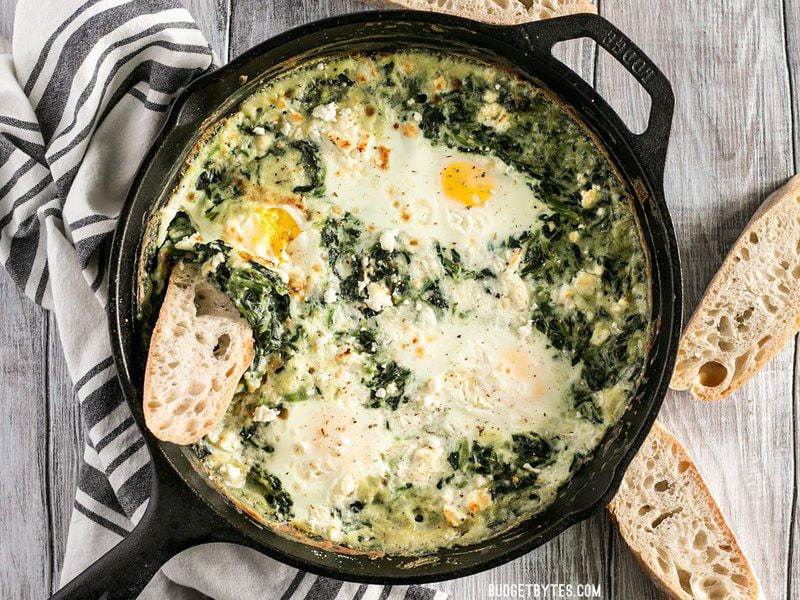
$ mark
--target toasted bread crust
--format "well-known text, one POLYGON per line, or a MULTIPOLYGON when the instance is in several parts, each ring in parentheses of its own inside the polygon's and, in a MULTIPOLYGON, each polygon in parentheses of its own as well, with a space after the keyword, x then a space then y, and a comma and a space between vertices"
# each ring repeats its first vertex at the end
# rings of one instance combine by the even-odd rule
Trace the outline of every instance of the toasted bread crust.
MULTIPOLYGON (((800 328, 800 286, 796 280, 800 267, 800 246, 795 252, 791 246, 794 241, 791 232, 787 230, 781 254, 776 257, 769 243, 758 243, 759 237, 774 230, 774 221, 788 222, 795 229, 800 228, 800 176, 795 176, 784 186, 772 194, 758 209, 734 244, 711 282, 684 330, 680 345, 676 367, 669 387, 678 390, 689 390, 696 399, 713 402, 727 397, 750 379, 784 347, 800 328), (770 314, 760 300, 756 303, 752 283, 749 290, 743 272, 748 268, 757 268, 755 275, 764 280, 764 296, 777 306, 770 314), (729 296, 723 300, 731 307, 748 306, 758 324, 752 329, 738 330, 738 319, 741 311, 723 312, 718 317, 723 290, 729 296), (765 253, 764 246, 773 252, 766 256, 777 265, 787 265, 782 274, 766 273, 774 267, 761 265, 750 267, 742 262, 744 256, 752 258, 759 252, 765 253), (709 347, 714 336, 720 337, 718 330, 724 317, 737 325, 737 330, 727 336, 725 342, 731 346, 730 350, 709 347), (717 363, 724 367, 725 375, 718 384, 714 379, 704 382, 700 369, 710 363, 717 363), (767 293, 775 280, 789 288, 784 298, 767 293)), ((765 262, 765 254, 756 258, 765 262)))
POLYGON ((173 270, 162 306, 151 339, 145 373, 143 392, 143 411, 147 427, 158 439, 184 445, 196 442, 210 431, 223 416, 235 392, 239 380, 254 357, 254 343, 250 329, 224 294, 213 289, 196 267, 178 265, 173 270), (206 292, 215 295, 208 301, 214 304, 209 314, 199 316, 194 294, 200 285, 204 285, 206 292), (219 336, 228 336, 230 348, 217 361, 210 355, 219 336), (176 323, 176 313, 187 322, 176 323), (185 334, 179 338, 177 332, 185 334))
POLYGON ((491 0, 449 0, 443 3, 434 2, 430 0, 388 0, 392 4, 412 9, 449 14, 497 25, 513 25, 578 13, 597 13, 597 7, 589 0, 534 0, 531 5, 515 0, 510 0, 505 7, 491 0))
MULTIPOLYGON (((637 560, 656 585, 672 598, 683 600, 691 597, 684 588, 666 578, 647 552, 650 548, 643 545, 644 540, 636 539, 637 519, 641 519, 641 512, 633 511, 644 499, 636 496, 638 480, 644 473, 652 474, 646 467, 649 461, 657 461, 655 450, 668 448, 672 459, 677 461, 668 484, 674 486, 691 487, 702 501, 703 515, 712 525, 717 544, 726 547, 728 555, 733 556, 740 569, 735 575, 737 598, 761 598, 761 588, 735 536, 726 521, 696 466, 677 439, 659 423, 655 423, 644 445, 631 464, 620 491, 608 507, 609 514, 637 560)), ((658 537, 670 534, 654 527, 648 533, 648 543, 660 541, 666 553, 670 541, 658 537)), ((682 506, 683 512, 671 514, 666 518, 690 521, 701 516, 691 512, 692 506, 682 506)), ((656 510, 667 507, 649 507, 656 510)), ((702 553, 697 550, 698 559, 702 553)))

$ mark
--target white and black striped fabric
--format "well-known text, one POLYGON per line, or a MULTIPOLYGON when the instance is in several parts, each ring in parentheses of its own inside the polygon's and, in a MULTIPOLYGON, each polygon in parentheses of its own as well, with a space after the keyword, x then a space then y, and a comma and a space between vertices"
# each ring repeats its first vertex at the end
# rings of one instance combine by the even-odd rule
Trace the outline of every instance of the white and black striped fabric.
MULTIPOLYGON (((125 536, 143 513, 148 498, 150 471, 144 442, 118 387, 106 326, 107 275, 105 267, 116 218, 136 168, 156 132, 172 99, 192 78, 212 67, 212 52, 189 13, 175 0, 19 0, 15 16, 13 45, 9 54, 0 47, 0 262, 29 298, 55 313, 62 344, 84 423, 86 442, 61 579, 63 585, 125 536)), ((385 599, 427 600, 445 595, 423 587, 395 588, 347 584, 303 573, 247 549, 220 544, 195 548, 170 561, 149 586, 142 597, 168 598, 385 599)))

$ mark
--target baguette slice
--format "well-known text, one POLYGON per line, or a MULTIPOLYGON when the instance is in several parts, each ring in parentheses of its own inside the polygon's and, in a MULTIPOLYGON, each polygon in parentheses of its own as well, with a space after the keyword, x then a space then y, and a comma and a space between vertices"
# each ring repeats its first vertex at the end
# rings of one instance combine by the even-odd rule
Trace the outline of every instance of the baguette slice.
POLYGON ((225 294, 212 285, 196 266, 179 264, 173 270, 150 344, 144 382, 144 415, 147 426, 157 438, 179 444, 192 444, 212 430, 224 414, 235 392, 237 384, 254 357, 254 343, 251 329, 225 294))
POLYGON ((708 401, 722 399, 744 384, 791 339, 800 327, 800 175, 796 175, 766 200, 754 215, 726 258, 685 329, 679 347, 677 362, 670 385, 674 390, 690 390, 695 398, 708 401))
POLYGON ((609 506, 609 512, 634 555, 648 574, 672 599, 763 599, 760 586, 737 542, 694 464, 681 445, 664 427, 655 423, 646 441, 630 465, 617 494, 609 506))
POLYGON ((412 9, 446 13, 495 24, 517 24, 572 14, 585 13, 597 13, 597 8, 591 0, 425 0, 390 0, 395 4, 412 9))

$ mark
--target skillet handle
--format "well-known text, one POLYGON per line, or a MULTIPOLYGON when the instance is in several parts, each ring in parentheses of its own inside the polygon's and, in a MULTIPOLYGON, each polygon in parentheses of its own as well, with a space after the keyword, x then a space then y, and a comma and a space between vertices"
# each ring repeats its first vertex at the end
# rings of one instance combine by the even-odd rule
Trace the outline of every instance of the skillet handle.
POLYGON ((592 14, 582 14, 525 24, 521 26, 529 43, 540 52, 552 58, 552 48, 556 43, 586 37, 591 38, 608 51, 646 90, 652 102, 646 130, 640 134, 635 134, 628 129, 629 139, 638 155, 644 158, 645 166, 658 176, 659 182, 663 177, 667 147, 674 110, 675 99, 671 84, 655 64, 623 33, 606 19, 592 14))
POLYGON ((219 535, 225 528, 220 526, 219 517, 187 487, 168 466, 157 450, 151 453, 153 459, 151 496, 145 513, 136 527, 118 544, 52 596, 52 599, 135 599, 161 567, 175 555, 195 545, 215 541, 234 541, 231 534, 219 535))

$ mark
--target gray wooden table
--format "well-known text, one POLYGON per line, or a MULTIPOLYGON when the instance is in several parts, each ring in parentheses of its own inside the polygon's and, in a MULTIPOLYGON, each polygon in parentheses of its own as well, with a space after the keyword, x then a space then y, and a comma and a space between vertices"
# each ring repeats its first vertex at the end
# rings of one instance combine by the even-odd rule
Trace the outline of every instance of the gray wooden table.
MULTIPOLYGON (((736 236, 765 195, 796 171, 799 150, 800 0, 717 0, 710 2, 601 0, 600 13, 626 31, 665 72, 675 87, 677 106, 666 177, 666 195, 674 218, 684 262, 685 309, 690 312, 736 236)), ((4 272, 0 284, 0 598, 40 598, 56 588, 71 510, 81 443, 80 418, 60 348, 55 320, 23 298, 4 272)), ((753 381, 721 404, 699 404, 683 394, 669 393, 661 418, 686 444, 731 523, 764 586, 767 599, 800 598, 800 516, 797 505, 800 456, 800 394, 797 343, 787 348, 753 381)), ((589 583, 601 586, 603 599, 644 600, 661 597, 639 570, 623 542, 604 515, 597 515, 523 558, 491 572, 439 585, 459 599, 486 598, 490 583, 589 583)), ((222 61, 235 57, 254 44, 295 25, 326 16, 372 8, 355 0, 185 0, 222 61)), ((648 111, 644 93, 615 62, 586 40, 559 49, 562 57, 605 96, 630 123, 642 125, 648 111)), ((0 37, 10 38, 14 0, 0 0, 0 37)))

